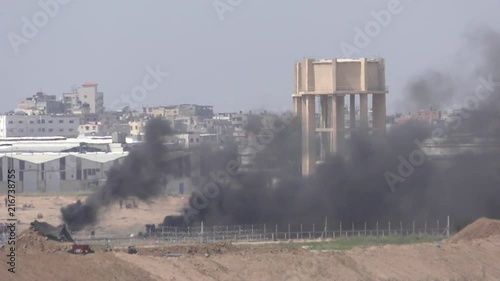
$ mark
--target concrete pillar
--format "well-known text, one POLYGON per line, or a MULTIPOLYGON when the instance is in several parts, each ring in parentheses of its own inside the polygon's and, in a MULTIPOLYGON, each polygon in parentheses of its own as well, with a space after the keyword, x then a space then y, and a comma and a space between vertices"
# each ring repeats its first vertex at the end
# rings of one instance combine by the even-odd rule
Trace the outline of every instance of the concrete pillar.
POLYGON ((369 126, 368 117, 368 94, 360 94, 360 128, 363 130, 368 130, 368 124, 369 126))
POLYGON ((372 98, 373 120, 373 130, 374 134, 379 135, 385 135, 386 133, 386 99, 385 94, 374 94, 372 98))
POLYGON ((328 97, 329 109, 329 121, 330 127, 332 130, 330 133, 329 142, 330 154, 332 155, 336 153, 337 151, 337 101, 336 96, 332 95, 328 97))
MULTIPOLYGON (((320 96, 320 107, 321 111, 320 116, 320 128, 329 128, 329 114, 328 97, 323 95, 324 96, 320 96)), ((329 134, 321 131, 320 136, 320 141, 321 145, 320 150, 320 157, 324 160, 329 153, 330 152, 329 147, 329 134)))
POLYGON ((293 106, 294 114, 297 116, 301 116, 302 110, 302 98, 297 96, 296 96, 294 97, 293 98, 293 106))
POLYGON ((312 175, 315 171, 316 165, 316 134, 315 99, 315 95, 307 95, 302 97, 302 113, 301 117, 302 123, 302 176, 308 176, 312 175))
POLYGON ((350 96, 350 110, 349 108, 350 116, 350 130, 353 131, 356 125, 356 115, 355 100, 355 96, 356 95, 352 94, 350 96))
POLYGON ((336 112, 337 118, 336 116, 337 121, 336 125, 337 135, 337 145, 336 149, 337 153, 342 152, 343 148, 344 148, 345 138, 345 109, 344 111, 345 105, 345 97, 342 95, 338 95, 340 96, 336 96, 336 108, 337 106, 336 112))

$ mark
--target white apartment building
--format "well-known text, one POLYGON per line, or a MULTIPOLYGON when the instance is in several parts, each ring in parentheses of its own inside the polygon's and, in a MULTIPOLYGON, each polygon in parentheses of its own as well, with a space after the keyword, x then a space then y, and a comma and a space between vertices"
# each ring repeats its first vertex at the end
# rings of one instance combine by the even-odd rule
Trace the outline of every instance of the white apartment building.
POLYGON ((88 113, 103 113, 104 109, 103 92, 98 92, 97 83, 87 82, 89 83, 83 83, 81 87, 72 89, 72 93, 63 93, 63 101, 66 105, 67 109, 73 112, 88 113))
POLYGON ((99 135, 104 131, 104 127, 101 123, 97 122, 88 122, 90 123, 83 124, 79 126, 78 131, 80 135, 99 135))
POLYGON ((73 137, 78 136, 79 118, 74 116, 56 115, 0 115, 0 137, 4 138, 9 137, 48 137, 52 136, 73 137))

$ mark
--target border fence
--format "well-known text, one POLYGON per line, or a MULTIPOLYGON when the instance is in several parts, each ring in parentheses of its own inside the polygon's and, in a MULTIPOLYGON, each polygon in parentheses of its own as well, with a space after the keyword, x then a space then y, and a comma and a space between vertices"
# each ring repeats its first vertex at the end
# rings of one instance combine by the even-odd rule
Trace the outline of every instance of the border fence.
POLYGON ((157 227, 146 232, 146 228, 117 231, 96 231, 92 233, 88 231, 82 231, 71 234, 77 243, 106 244, 113 246, 138 245, 173 244, 211 243, 222 242, 266 242, 276 241, 332 239, 343 237, 363 237, 412 236, 423 236, 450 237, 450 220, 448 216, 444 222, 437 220, 420 222, 412 221, 407 223, 399 222, 377 222, 370 226, 366 223, 362 224, 347 224, 340 222, 335 225, 329 225, 326 218, 324 224, 293 224, 284 225, 270 224, 238 225, 206 226, 201 222, 199 226, 189 227, 157 227))

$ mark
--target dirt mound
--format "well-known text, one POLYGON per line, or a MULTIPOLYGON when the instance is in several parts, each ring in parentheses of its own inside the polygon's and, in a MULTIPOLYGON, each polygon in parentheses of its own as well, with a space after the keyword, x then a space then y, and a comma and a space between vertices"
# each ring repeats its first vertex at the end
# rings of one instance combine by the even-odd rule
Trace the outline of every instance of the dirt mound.
POLYGON ((500 221, 486 218, 480 218, 473 223, 469 225, 463 229, 454 236, 447 241, 454 243, 462 241, 470 241, 483 238, 487 238, 493 236, 500 235, 500 221))
POLYGON ((230 243, 217 243, 213 244, 193 245, 183 245, 167 246, 152 248, 137 248, 139 255, 162 256, 169 254, 192 255, 209 255, 209 256, 227 253, 236 251, 239 249, 230 243))
MULTIPOLYGON (((72 243, 64 243, 51 240, 30 229, 22 232, 17 236, 16 247, 16 251, 21 254, 25 253, 44 252, 49 253, 62 252, 67 250, 71 248, 72 243)), ((5 245, 0 248, 0 252, 5 252, 9 246, 5 245)))

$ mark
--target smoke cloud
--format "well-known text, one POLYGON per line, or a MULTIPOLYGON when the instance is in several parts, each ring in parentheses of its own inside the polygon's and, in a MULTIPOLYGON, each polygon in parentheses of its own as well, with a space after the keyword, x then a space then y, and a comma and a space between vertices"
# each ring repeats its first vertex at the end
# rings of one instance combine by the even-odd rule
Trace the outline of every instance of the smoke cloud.
MULTIPOLYGON (((500 162, 497 155, 464 153, 451 158, 430 161, 421 151, 418 143, 430 138, 450 144, 489 142, 488 145, 498 145, 500 132, 500 34, 490 29, 479 29, 466 36, 467 43, 460 56, 466 60, 457 60, 450 70, 444 72, 433 70, 420 75, 409 84, 406 99, 413 109, 428 109, 429 105, 437 105, 455 110, 448 125, 437 128, 426 124, 411 122, 391 128, 384 140, 377 140, 355 134, 348 142, 347 157, 337 156, 318 166, 316 174, 304 180, 300 174, 300 120, 293 119, 286 129, 274 135, 273 141, 255 157, 256 168, 250 171, 241 171, 231 178, 229 186, 221 187, 220 195, 209 200, 205 208, 196 208, 199 195, 194 194, 179 216, 166 216, 164 225, 176 225, 197 224, 202 221, 208 225, 269 223, 282 225, 286 224, 315 223, 322 224, 327 216, 330 224, 353 223, 359 226, 366 222, 373 227, 375 222, 425 220, 445 219, 449 214, 457 228, 481 216, 500 218, 500 188, 500 162), (395 189, 391 191, 384 175, 389 170, 400 177, 395 189), (417 166, 410 164, 409 158, 418 154, 424 157, 417 166), (466 68, 457 79, 455 70, 460 67, 466 68)), ((253 121, 247 129, 254 132, 260 128, 253 121)), ((224 166, 210 165, 212 170, 223 170, 224 166)), ((238 159, 235 152, 232 159, 238 159)))
POLYGON ((173 133, 171 127, 167 121, 159 119, 150 119, 146 125, 145 132, 145 142, 139 146, 134 148, 125 158, 122 164, 113 166, 109 171, 107 175, 107 181, 105 185, 99 188, 83 202, 78 201, 65 207, 61 208, 62 218, 69 228, 74 231, 80 230, 87 226, 91 226, 97 222, 102 209, 119 199, 125 199, 129 197, 136 197, 142 200, 147 200, 156 196, 162 192, 162 181, 165 175, 169 170, 167 159, 167 149, 163 143, 164 137, 173 133))

